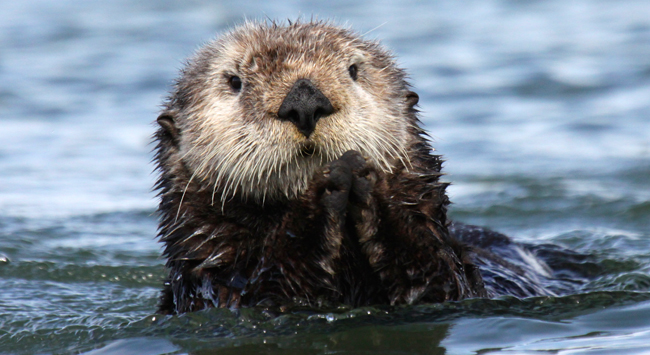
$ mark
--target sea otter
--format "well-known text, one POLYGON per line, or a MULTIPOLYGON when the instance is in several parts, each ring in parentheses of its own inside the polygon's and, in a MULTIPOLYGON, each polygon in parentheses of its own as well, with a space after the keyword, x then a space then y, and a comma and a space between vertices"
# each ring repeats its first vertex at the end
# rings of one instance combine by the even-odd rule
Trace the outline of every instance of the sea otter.
POLYGON ((451 225, 447 218, 446 183, 440 181, 442 159, 434 153, 418 118, 417 97, 390 53, 377 43, 326 22, 291 23, 287 24, 247 22, 201 48, 186 64, 157 121, 160 126, 155 136, 160 218, 159 235, 169 271, 158 310, 163 313, 183 313, 211 307, 231 307, 340 304, 351 305, 434 303, 508 293, 525 296, 544 292, 533 286, 503 288, 483 282, 479 265, 497 265, 525 278, 525 272, 478 246, 467 246, 478 239, 511 242, 497 233, 478 231, 459 224, 451 225), (459 240, 450 234, 450 227, 459 236, 459 240))

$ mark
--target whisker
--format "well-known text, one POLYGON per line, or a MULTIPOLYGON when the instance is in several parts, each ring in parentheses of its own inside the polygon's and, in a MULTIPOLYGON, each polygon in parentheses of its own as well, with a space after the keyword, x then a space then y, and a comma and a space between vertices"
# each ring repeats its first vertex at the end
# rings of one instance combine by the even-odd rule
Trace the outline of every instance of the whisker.
POLYGON ((194 178, 196 174, 196 171, 194 171, 194 172, 191 176, 183 191, 183 193, 181 197, 177 211, 174 222, 176 223, 178 220, 178 219, 185 195, 190 184, 194 178))

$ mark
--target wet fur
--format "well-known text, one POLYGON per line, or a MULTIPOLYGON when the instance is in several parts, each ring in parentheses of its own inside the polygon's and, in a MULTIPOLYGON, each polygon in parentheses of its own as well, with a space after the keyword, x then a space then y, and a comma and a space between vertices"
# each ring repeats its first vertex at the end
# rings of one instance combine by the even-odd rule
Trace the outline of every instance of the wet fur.
POLYGON ((344 304, 352 305, 432 303, 488 296, 470 250, 448 234, 446 183, 439 182, 442 159, 433 153, 416 115, 417 95, 410 91, 403 71, 395 66, 392 57, 374 42, 364 41, 349 31, 324 23, 270 24, 248 23, 203 48, 190 60, 158 120, 156 159, 160 176, 157 185, 160 196, 160 237, 170 273, 165 285, 159 311, 163 313, 181 313, 213 307, 344 304), (308 76, 329 97, 338 112, 319 121, 311 141, 306 141, 292 125, 273 116, 295 79, 308 76), (228 91, 226 75, 241 75, 246 85, 239 94, 228 91), (359 82, 351 82, 346 70, 350 63, 359 63, 359 82), (313 154, 302 154, 306 144, 314 148, 313 154))

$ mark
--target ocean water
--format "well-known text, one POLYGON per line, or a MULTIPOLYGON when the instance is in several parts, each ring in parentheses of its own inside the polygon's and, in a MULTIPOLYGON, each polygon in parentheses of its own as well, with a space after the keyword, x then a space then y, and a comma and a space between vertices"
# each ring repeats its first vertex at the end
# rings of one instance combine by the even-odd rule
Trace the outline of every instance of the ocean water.
POLYGON ((472 1, 345 1, 226 2, 26 0, 2 3, 0 21, 0 354, 342 354, 650 354, 650 2, 605 0, 545 1, 490 0, 472 1), (151 137, 159 106, 184 60, 202 43, 245 19, 308 19, 312 17, 332 19, 388 46, 407 70, 421 99, 422 119, 439 153, 444 155, 453 219, 488 226, 531 244, 551 243, 593 256, 583 266, 591 280, 574 294, 555 297, 476 299, 437 305, 315 310, 298 309, 275 315, 258 309, 214 310, 172 317, 155 315, 157 298, 165 272, 157 241, 151 137))

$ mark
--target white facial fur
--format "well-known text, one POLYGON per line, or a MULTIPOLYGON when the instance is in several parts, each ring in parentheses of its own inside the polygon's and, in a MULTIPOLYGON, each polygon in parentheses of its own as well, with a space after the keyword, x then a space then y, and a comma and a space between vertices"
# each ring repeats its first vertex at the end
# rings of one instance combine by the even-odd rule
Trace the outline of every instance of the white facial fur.
POLYGON ((415 123, 408 117, 405 96, 408 88, 402 70, 396 67, 391 56, 376 43, 362 40, 350 32, 324 23, 295 24, 285 27, 272 24, 246 23, 202 48, 189 62, 177 84, 178 92, 183 92, 187 102, 178 115, 177 124, 180 131, 180 151, 182 159, 192 172, 192 179, 209 184, 217 197, 224 200, 236 196, 263 201, 270 198, 294 198, 304 191, 318 168, 338 158, 347 150, 355 150, 367 157, 369 162, 382 172, 391 173, 397 166, 409 167, 408 147, 411 140, 409 131, 415 123), (298 79, 309 79, 330 101, 336 112, 319 120, 308 139, 290 122, 278 119, 277 113, 284 98, 298 79), (238 76, 243 83, 240 91, 233 89, 227 80, 232 76, 238 76), (358 80, 353 80, 348 69, 353 64, 358 66, 358 80), (304 154, 309 149, 313 154, 304 154))

